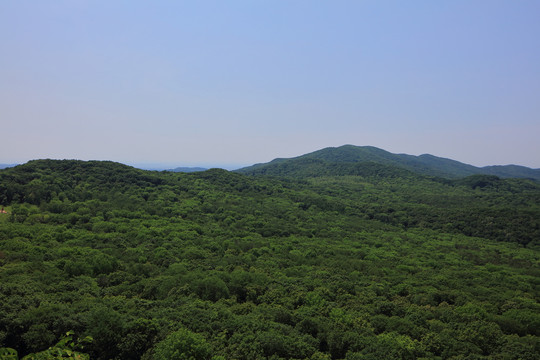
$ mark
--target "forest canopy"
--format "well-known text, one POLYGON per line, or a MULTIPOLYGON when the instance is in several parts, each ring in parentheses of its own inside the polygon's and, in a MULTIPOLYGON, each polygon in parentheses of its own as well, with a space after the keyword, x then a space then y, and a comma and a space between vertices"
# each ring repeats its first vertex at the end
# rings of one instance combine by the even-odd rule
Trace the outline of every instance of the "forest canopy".
POLYGON ((324 160, 308 159, 291 173, 284 164, 279 168, 283 173, 245 175, 216 169, 193 173, 143 171, 113 162, 65 160, 36 160, 0 172, 0 284, 0 347, 15 349, 21 357, 56 345, 67 332, 94 339, 82 349, 91 359, 417 359, 536 359, 540 350, 539 259, 540 231, 540 184, 534 181, 479 174, 459 179, 432 177, 381 164, 327 165, 324 160))

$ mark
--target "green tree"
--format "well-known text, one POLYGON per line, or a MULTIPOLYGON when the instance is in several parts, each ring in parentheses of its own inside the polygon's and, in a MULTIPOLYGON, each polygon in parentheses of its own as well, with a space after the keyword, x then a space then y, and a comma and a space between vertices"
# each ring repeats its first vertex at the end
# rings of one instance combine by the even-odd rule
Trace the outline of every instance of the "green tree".
POLYGON ((207 360, 211 358, 212 353, 210 345, 208 344, 203 336, 192 332, 187 329, 183 328, 172 333, 156 345, 154 349, 153 359, 158 360, 207 360))
MULTIPOLYGON (((90 358, 88 354, 80 352, 84 347, 84 343, 89 343, 94 340, 90 337, 73 341, 73 332, 69 331, 57 344, 45 350, 24 356, 21 360, 59 360, 63 359, 68 360, 89 360, 90 358)), ((0 348, 0 360, 19 360, 18 353, 16 350, 9 348, 0 348)))

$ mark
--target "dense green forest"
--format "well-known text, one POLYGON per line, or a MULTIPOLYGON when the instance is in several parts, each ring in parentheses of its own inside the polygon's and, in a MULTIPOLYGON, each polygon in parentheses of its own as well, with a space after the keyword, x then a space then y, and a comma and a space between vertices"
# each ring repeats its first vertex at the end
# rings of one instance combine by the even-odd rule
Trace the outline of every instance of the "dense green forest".
POLYGON ((323 159, 302 159, 302 166, 293 168, 285 163, 271 172, 242 174, 216 169, 193 173, 143 171, 113 162, 40 160, 0 171, 0 204, 7 213, 0 213, 0 347, 16 349, 20 357, 52 347, 70 330, 80 339, 93 338, 81 351, 92 359, 449 359, 538 359, 540 352, 540 183, 524 179, 503 179, 489 174, 448 180, 374 162, 340 164, 323 159))
POLYGON ((294 168, 293 172, 298 172, 306 161, 340 164, 365 163, 373 163, 411 171, 418 174, 455 179, 473 175, 492 175, 504 178, 524 178, 540 181, 540 169, 533 169, 522 166, 514 165, 475 167, 458 161, 426 154, 418 156, 403 154, 394 154, 382 149, 371 146, 364 146, 345 145, 338 147, 330 147, 289 159, 279 158, 267 163, 250 166, 239 170, 239 172, 249 174, 262 173, 273 174, 284 171, 283 166, 294 168))

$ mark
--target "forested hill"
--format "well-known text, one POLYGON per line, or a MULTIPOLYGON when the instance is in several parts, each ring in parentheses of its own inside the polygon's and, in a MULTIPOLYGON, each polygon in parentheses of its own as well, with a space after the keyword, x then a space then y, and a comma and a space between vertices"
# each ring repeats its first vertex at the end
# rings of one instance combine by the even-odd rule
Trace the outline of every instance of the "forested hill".
POLYGON ((328 159, 303 159, 316 176, 293 178, 250 176, 218 169, 192 173, 146 171, 111 162, 64 160, 38 160, 0 171, 0 285, 0 346, 17 350, 21 356, 51 347, 70 329, 80 338, 91 336, 94 340, 82 350, 93 359, 171 359, 175 356, 199 360, 306 359, 536 359, 540 345, 539 265, 540 261, 540 184, 530 180, 504 179, 491 175, 475 175, 453 181, 435 179, 393 166, 371 162, 367 166, 339 165, 320 175, 328 159))
POLYGON ((515 179, 502 179, 492 175, 475 175, 455 180, 426 177, 398 167, 369 162, 365 163, 330 162, 312 158, 299 158, 291 162, 276 163, 274 175, 296 175, 299 179, 274 179, 250 177, 220 169, 189 173, 182 173, 147 171, 108 161, 36 160, 0 171, 0 205, 23 203, 36 205, 48 210, 66 201, 73 202, 92 200, 104 209, 117 207, 135 211, 141 210, 165 216, 181 195, 198 193, 199 185, 204 183, 216 197, 224 196, 223 191, 239 190, 245 201, 260 197, 266 198, 286 195, 264 190, 270 184, 289 188, 286 199, 305 209, 315 205, 321 210, 353 208, 363 218, 373 219, 383 223, 405 227, 424 227, 457 231, 464 234, 525 244, 540 241, 539 218, 535 216, 540 204, 540 185, 531 181, 515 179), (365 184, 376 185, 368 191, 365 184), (158 201, 148 202, 149 199, 162 199, 158 201), (169 197, 174 201, 163 201, 169 197), (307 181, 310 177, 319 178, 307 181), (155 208, 158 203, 162 208, 155 208))
MULTIPOLYGON (((353 168, 359 169, 359 166, 351 166, 351 164, 373 163, 405 169, 418 174, 454 179, 480 174, 494 175, 505 178, 526 178, 540 180, 540 169, 531 169, 526 167, 514 165, 498 166, 490 166, 481 168, 466 164, 450 159, 442 158, 427 154, 416 156, 404 154, 394 154, 378 148, 369 146, 361 146, 346 145, 336 148, 330 147, 297 157, 288 159, 276 159, 268 163, 255 165, 237 170, 241 173, 255 175, 260 174, 278 176, 288 176, 311 175, 311 171, 307 165, 317 161, 321 164, 319 168, 326 164, 330 167, 335 167, 340 164, 344 175, 351 172, 353 168), (307 169, 306 174, 303 174, 303 169, 307 169)), ((322 173, 332 170, 326 169, 322 173)))
POLYGON ((295 159, 285 160, 276 160, 266 165, 256 165, 252 167, 237 170, 238 173, 249 175, 262 175, 295 178, 335 176, 375 176, 383 178, 401 177, 404 178, 419 178, 418 174, 404 168, 370 161, 362 162, 349 162, 329 161, 321 159, 308 157, 300 157, 295 159))

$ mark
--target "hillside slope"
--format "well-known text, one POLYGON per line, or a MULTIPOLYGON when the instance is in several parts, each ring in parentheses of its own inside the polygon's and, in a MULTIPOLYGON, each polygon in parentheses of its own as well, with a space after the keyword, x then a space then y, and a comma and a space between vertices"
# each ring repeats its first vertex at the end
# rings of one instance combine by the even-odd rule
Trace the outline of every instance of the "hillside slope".
MULTIPOLYGON (((248 176, 219 169, 190 173, 144 171, 112 162, 40 160, 0 171, 0 205, 8 211, 0 214, 0 347, 15 348, 21 356, 53 346, 69 329, 79 337, 91 336, 95 340, 83 349, 94 360, 121 359, 151 359, 164 348, 201 350, 203 359, 453 359, 536 359, 540 343, 540 307, 538 296, 540 225, 540 184, 529 180, 505 179, 490 175, 476 175, 455 181, 439 181, 398 168, 374 163, 335 163, 333 172, 347 171, 349 175, 335 176, 331 173, 299 179, 248 176)), ((317 174, 325 160, 304 159, 317 174)))
MULTIPOLYGON (((540 169, 531 169, 526 167, 513 165, 501 166, 492 166, 481 168, 466 164, 453 160, 426 154, 418 156, 403 154, 394 154, 378 148, 369 146, 361 146, 345 145, 340 147, 330 147, 300 156, 288 159, 279 158, 268 163, 255 165, 237 170, 240 173, 254 175, 293 176, 301 175, 306 164, 311 164, 306 160, 319 160, 324 161, 330 166, 335 166, 336 163, 345 164, 372 163, 395 167, 423 175, 455 179, 472 175, 483 174, 494 175, 505 178, 525 178, 540 180, 540 169)), ((341 173, 335 175, 348 175, 352 170, 345 170, 341 173)), ((323 173, 331 170, 325 169, 323 173)))

